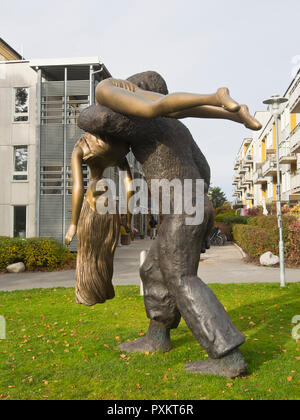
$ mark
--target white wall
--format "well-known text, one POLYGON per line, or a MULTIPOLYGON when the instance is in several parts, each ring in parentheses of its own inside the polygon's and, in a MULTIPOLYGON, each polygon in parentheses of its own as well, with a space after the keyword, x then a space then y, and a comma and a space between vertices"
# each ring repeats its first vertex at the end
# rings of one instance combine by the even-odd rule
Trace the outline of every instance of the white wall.
POLYGON ((14 62, 0 63, 0 169, 0 178, 1 182, 0 193, 0 235, 13 236, 13 205, 27 205, 27 236, 31 237, 35 235, 35 212, 36 190, 36 155, 35 151, 36 137, 36 100, 37 73, 29 67, 29 62, 14 62), (29 87, 29 122, 13 122, 14 99, 13 87, 29 87), (17 145, 28 145, 28 181, 13 181, 13 147, 17 145))

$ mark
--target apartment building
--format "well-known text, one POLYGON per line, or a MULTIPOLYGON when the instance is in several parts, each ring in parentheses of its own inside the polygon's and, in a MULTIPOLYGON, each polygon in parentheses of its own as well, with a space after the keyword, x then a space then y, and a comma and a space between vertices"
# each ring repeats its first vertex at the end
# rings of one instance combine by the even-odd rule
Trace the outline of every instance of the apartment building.
POLYGON ((279 123, 279 145, 277 145, 275 124, 274 117, 268 112, 258 112, 254 115, 263 125, 262 129, 258 132, 254 132, 252 138, 244 139, 234 165, 234 178, 233 180, 234 190, 233 194, 236 199, 234 205, 236 208, 249 209, 255 206, 261 206, 265 208, 268 203, 276 202, 277 198, 277 169, 276 148, 279 147, 280 167, 281 201, 291 207, 300 201, 300 87, 300 70, 283 96, 289 100, 282 107, 279 123))
MULTIPOLYGON (((71 156, 74 145, 83 133, 77 126, 77 119, 81 110, 94 102, 94 93, 96 84, 103 79, 109 77, 110 73, 97 57, 62 59, 21 60, 20 56, 15 56, 10 59, 0 50, 4 60, 0 61, 0 174, 1 178, 0 199, 0 236, 7 236, 24 238, 37 236, 54 238, 62 242, 71 219, 72 205, 72 189, 71 156)), ((133 222, 139 231, 147 232, 147 217, 138 214, 133 222)), ((117 168, 108 168, 103 176, 114 179, 118 186, 119 172, 117 168)), ((130 153, 128 157, 133 172, 142 174, 141 166, 130 153)), ((84 166, 83 171, 85 188, 88 183, 88 168, 84 166)), ((77 244, 76 239, 72 244, 72 249, 76 250, 77 244)))

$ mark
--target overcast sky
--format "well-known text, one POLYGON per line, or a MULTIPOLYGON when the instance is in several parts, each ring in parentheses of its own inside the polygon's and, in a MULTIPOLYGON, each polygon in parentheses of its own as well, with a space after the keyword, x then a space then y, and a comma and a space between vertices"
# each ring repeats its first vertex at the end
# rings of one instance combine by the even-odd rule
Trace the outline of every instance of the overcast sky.
MULTIPOLYGON (((140 71, 156 70, 165 77, 170 91, 185 91, 203 93, 212 92, 221 86, 228 86, 233 97, 241 103, 248 104, 252 112, 265 109, 261 102, 272 94, 283 94, 291 81, 293 68, 300 66, 300 0, 205 0, 79 0, 1 0, 0 36, 19 52, 23 45, 25 58, 43 58, 99 56, 114 77, 123 78, 140 71)), ((225 121, 184 119, 199 146, 206 156, 211 167, 213 185, 222 187, 230 200, 232 191, 233 162, 243 138, 252 134, 244 126, 225 121)))

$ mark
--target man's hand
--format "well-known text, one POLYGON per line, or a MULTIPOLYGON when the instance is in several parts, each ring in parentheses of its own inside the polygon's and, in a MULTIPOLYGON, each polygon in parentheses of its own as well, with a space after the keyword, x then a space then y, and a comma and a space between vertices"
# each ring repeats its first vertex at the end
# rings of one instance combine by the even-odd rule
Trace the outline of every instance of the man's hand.
POLYGON ((73 239, 75 235, 77 230, 77 226, 73 224, 71 224, 65 237, 65 244, 68 245, 70 244, 73 239))

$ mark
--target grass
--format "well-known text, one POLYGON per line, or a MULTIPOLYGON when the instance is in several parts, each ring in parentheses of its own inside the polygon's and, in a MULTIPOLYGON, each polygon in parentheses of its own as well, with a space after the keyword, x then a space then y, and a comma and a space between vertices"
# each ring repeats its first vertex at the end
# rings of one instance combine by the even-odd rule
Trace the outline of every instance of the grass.
POLYGON ((0 314, 7 319, 7 340, 0 340, 0 400, 19 399, 151 399, 155 400, 248 399, 300 399, 299 361, 300 355, 300 342, 293 339, 291 333, 295 325, 291 324, 292 317, 300 314, 299 302, 300 284, 292 284, 283 290, 276 284, 243 284, 238 285, 212 285, 213 289, 226 308, 236 326, 247 335, 247 342, 241 349, 249 365, 249 372, 247 376, 233 380, 217 377, 188 374, 183 369, 185 362, 207 358, 206 354, 197 343, 184 322, 172 334, 173 351, 167 353, 122 355, 116 344, 145 334, 148 323, 144 311, 143 301, 137 287, 118 287, 115 299, 92 309, 74 304, 74 290, 61 288, 0 293, 0 314))

